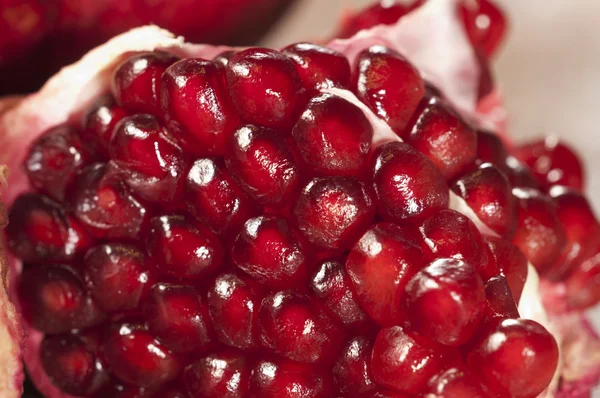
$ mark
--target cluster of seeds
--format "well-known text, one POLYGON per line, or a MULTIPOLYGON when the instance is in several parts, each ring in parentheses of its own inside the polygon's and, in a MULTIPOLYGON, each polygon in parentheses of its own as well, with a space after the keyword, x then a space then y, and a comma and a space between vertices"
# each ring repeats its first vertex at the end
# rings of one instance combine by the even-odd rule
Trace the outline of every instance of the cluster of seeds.
POLYGON ((549 140, 509 150, 495 134, 473 128, 398 52, 377 45, 363 50, 352 67, 344 55, 325 47, 301 42, 279 51, 262 48, 223 53, 212 60, 178 58, 164 52, 134 53, 115 70, 111 94, 101 99, 87 112, 82 126, 57 126, 34 141, 23 164, 33 189, 14 200, 6 233, 9 250, 25 264, 18 286, 21 311, 29 324, 44 334, 40 360, 53 383, 67 394, 90 397, 218 398, 247 397, 408 397, 432 394, 437 397, 536 397, 552 380, 558 361, 558 347, 552 335, 536 322, 519 318, 517 306, 531 262, 544 277, 567 285, 569 305, 580 310, 600 301, 600 290, 594 276, 600 273, 598 222, 581 191, 583 178, 579 161, 565 145, 549 140), (346 89, 393 129, 398 140, 374 144, 374 126, 356 102, 330 89, 346 89), (454 194, 462 198, 491 233, 483 235, 468 217, 448 207, 454 194))

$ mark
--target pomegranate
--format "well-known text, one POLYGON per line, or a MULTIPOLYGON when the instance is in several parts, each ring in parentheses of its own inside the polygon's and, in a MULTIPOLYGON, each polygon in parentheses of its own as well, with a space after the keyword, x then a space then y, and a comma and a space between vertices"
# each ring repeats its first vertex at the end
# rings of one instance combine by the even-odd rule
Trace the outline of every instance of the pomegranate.
MULTIPOLYGON (((545 178, 517 148, 510 152, 494 132, 502 126, 479 108, 479 52, 473 48, 456 1, 432 0, 403 14, 401 23, 375 27, 347 40, 335 40, 324 46, 302 42, 282 49, 217 47, 188 44, 152 26, 131 31, 96 49, 49 81, 42 91, 10 105, 0 114, 0 133, 3 188, 6 259, 0 330, 7 365, 0 389, 7 398, 18 397, 22 377, 20 343, 27 344, 22 356, 32 381, 49 398, 98 397, 287 397, 291 398, 368 397, 571 397, 590 391, 600 378, 600 340, 581 312, 600 301, 598 221, 567 166, 547 148, 530 156, 548 156, 565 179, 545 178)), ((476 36, 480 45, 492 46, 496 33, 476 36)))

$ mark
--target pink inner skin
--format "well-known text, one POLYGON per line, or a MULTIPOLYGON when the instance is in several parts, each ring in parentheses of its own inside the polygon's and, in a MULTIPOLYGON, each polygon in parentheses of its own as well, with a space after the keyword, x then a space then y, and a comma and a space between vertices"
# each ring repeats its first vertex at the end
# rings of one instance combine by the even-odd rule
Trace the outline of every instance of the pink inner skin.
MULTIPOLYGON (((107 91, 112 72, 125 53, 162 49, 183 57, 199 57, 209 59, 228 48, 202 45, 184 44, 182 40, 173 38, 169 33, 153 27, 144 27, 121 35, 89 53, 77 63, 66 68, 47 82, 40 92, 27 97, 17 106, 2 114, 0 104, 0 163, 8 166, 11 171, 8 181, 9 188, 2 191, 4 201, 9 205, 22 192, 28 189, 28 182, 20 166, 30 142, 48 128, 69 121, 78 121, 82 111, 97 97, 107 91)), ((425 77, 440 88, 448 99, 469 119, 481 125, 503 133, 505 128, 505 116, 500 95, 494 92, 478 104, 476 103, 477 83, 479 72, 474 54, 460 23, 453 12, 454 3, 443 0, 432 0, 425 6, 403 18, 395 25, 385 27, 379 26, 346 40, 334 40, 329 46, 347 55, 351 63, 359 51, 372 44, 383 44, 400 52, 416 65, 425 77), (429 26, 437 26, 433 32, 429 26)), ((48 397, 73 398, 55 389, 39 364, 39 346, 43 335, 29 327, 25 343, 24 360, 37 387, 48 397)), ((568 398, 578 397, 596 383, 600 375, 600 358, 596 358, 583 369, 576 369, 556 396, 568 398)), ((587 354, 600 352, 600 344, 597 335, 587 326, 588 333, 581 333, 575 341, 585 342, 587 354)), ((581 315, 573 314, 568 323, 572 330, 581 331, 586 321, 581 315)), ((21 270, 21 264, 12 257, 10 263, 12 283, 21 270)), ((384 133, 389 129, 382 120, 371 120, 384 133)), ((373 139, 381 143, 381 134, 373 139)), ((15 297, 11 288, 10 296, 15 297)))

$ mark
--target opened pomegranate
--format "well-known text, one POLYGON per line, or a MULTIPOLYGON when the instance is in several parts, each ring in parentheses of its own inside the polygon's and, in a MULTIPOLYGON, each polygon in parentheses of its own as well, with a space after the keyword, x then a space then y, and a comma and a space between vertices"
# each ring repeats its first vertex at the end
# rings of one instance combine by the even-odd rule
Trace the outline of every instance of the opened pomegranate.
POLYGON ((11 259, 11 294, 27 330, 25 361, 35 385, 49 398, 95 397, 251 397, 295 398, 366 397, 559 397, 571 391, 590 391, 600 373, 600 343, 579 311, 599 302, 598 221, 575 181, 566 188, 553 183, 576 180, 558 156, 552 170, 561 169, 564 179, 543 178, 540 168, 530 172, 531 156, 550 156, 547 151, 506 148, 485 115, 477 112, 480 62, 465 32, 458 5, 448 0, 431 0, 403 16, 403 23, 374 28, 348 40, 336 40, 324 46, 302 43, 280 50, 261 48, 237 49, 189 45, 151 27, 133 31, 100 48, 49 82, 45 89, 2 114, 0 159, 13 169, 3 196, 9 207, 5 241, 11 259), (531 179, 515 178, 507 159, 513 155, 524 160, 520 173, 531 179), (458 56, 439 61, 437 51, 450 45, 458 56), (544 309, 540 296, 552 294, 553 304, 544 309), (441 26, 433 37, 423 26, 441 26), (587 361, 578 361, 576 352, 587 352, 587 361))

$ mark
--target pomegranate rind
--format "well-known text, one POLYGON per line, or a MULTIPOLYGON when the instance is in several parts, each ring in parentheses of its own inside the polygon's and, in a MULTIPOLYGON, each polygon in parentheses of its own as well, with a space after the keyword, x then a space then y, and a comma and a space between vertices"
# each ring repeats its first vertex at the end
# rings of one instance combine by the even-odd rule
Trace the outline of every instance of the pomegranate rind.
MULTIPOLYGON (((136 29, 115 38, 93 50, 76 63, 64 69, 52 78, 40 91, 21 100, 9 99, 3 112, 0 103, 0 164, 6 165, 12 172, 8 178, 8 188, 2 188, 4 202, 8 205, 28 187, 27 179, 20 169, 20 164, 31 141, 49 128, 62 123, 79 121, 83 110, 98 96, 108 91, 112 71, 126 54, 137 51, 165 50, 179 56, 211 58, 228 48, 187 44, 182 39, 156 27, 151 26, 136 29)), ((402 53, 417 66, 425 77, 438 86, 463 115, 473 121, 499 126, 498 122, 491 121, 486 113, 478 113, 479 107, 476 96, 479 71, 474 53, 454 11, 455 0, 431 0, 424 6, 406 16, 396 25, 372 28, 346 40, 334 40, 329 46, 344 53, 352 60, 361 49, 376 44, 384 44, 402 53), (437 26, 433 33, 430 26, 437 26)), ((576 391, 588 391, 595 384, 600 373, 600 339, 589 327, 586 333, 567 334, 574 331, 573 325, 583 325, 587 322, 580 314, 570 314, 571 329, 556 328, 557 335, 564 333, 567 338, 558 336, 559 340, 570 342, 562 347, 564 365, 561 369, 562 385, 556 394, 557 382, 542 396, 573 397, 576 391), (569 351, 584 350, 590 360, 583 364, 569 351)), ((0 375, 0 386, 6 385, 6 391, 0 390, 3 397, 19 397, 23 374, 18 360, 21 337, 19 322, 14 309, 7 299, 7 292, 3 290, 4 296, 0 295, 0 339, 5 327, 7 339, 1 340, 0 355, 4 362, 15 367, 6 366, 7 374, 0 375)), ((26 326, 23 359, 34 383, 47 398, 73 398, 54 387, 40 365, 39 350, 42 334, 26 326)), ((331 92, 357 103, 365 113, 374 127, 376 143, 399 139, 383 121, 378 118, 349 91, 333 89, 331 92)), ((452 207, 468 215, 484 233, 491 233, 461 198, 454 197, 452 207)), ((21 264, 17 261, 10 261, 6 259, 0 264, 5 272, 9 270, 12 279, 20 273, 21 264)), ((563 325, 564 319, 542 320, 543 308, 539 303, 540 316, 537 320, 545 324, 563 325)), ((538 287, 528 296, 531 303, 524 304, 526 308, 541 301, 538 287)), ((502 105, 498 97, 491 108, 498 112, 502 105)))

